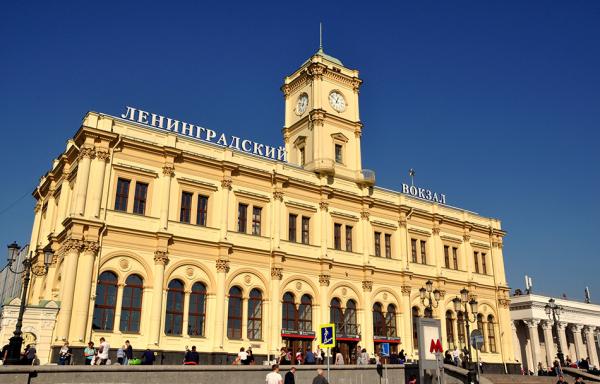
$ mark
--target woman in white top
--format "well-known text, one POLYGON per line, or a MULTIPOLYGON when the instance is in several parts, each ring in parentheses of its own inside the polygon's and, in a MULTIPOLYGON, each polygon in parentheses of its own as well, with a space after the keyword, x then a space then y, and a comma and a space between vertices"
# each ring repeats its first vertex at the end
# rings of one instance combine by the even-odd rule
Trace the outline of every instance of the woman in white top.
POLYGON ((344 365, 344 359, 342 353, 338 351, 336 354, 335 359, 335 365, 344 365))

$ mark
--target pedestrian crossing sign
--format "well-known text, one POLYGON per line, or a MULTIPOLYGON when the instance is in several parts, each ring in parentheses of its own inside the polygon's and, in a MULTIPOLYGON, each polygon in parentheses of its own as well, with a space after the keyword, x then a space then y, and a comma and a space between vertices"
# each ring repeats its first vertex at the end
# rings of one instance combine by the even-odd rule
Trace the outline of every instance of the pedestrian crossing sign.
POLYGON ((336 345, 335 324, 331 323, 327 324, 320 325, 320 346, 323 348, 334 348, 336 345))

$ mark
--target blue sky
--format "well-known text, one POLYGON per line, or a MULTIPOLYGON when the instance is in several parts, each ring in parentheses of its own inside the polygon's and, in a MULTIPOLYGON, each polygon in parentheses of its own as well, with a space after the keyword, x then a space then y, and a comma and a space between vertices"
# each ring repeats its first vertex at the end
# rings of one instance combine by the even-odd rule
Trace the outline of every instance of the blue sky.
POLYGON ((522 287, 524 273, 533 276, 535 291, 582 299, 584 286, 589 285, 595 302, 600 298, 600 253, 596 237, 600 231, 600 150, 600 1, 518 1, 394 2, 393 6, 374 2, 131 2, 44 2, 7 0, 0 7, 0 125, 5 181, 0 191, 0 244, 28 242, 33 218, 33 199, 28 195, 79 126, 88 109, 119 115, 127 104, 268 144, 282 143, 283 99, 279 89, 284 79, 318 48, 318 23, 323 20, 325 51, 362 72, 361 115, 363 122, 363 167, 376 170, 378 186, 397 189, 408 180, 408 168, 417 169, 416 184, 446 193, 449 204, 501 219, 507 234, 504 251, 508 280, 513 288, 522 287))

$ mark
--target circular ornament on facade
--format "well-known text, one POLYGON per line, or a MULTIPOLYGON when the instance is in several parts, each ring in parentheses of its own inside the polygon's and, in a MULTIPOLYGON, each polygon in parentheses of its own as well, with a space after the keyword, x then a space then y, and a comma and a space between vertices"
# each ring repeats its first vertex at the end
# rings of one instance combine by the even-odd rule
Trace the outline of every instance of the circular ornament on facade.
POLYGON ((195 273, 194 272, 194 268, 190 267, 188 267, 187 269, 186 267, 185 273, 188 278, 191 279, 193 278, 195 273))
POLYGON ((251 275, 247 274, 244 277, 244 281, 246 285, 250 285, 252 281, 252 279, 251 275))
POLYGON ((342 288, 342 296, 346 296, 347 294, 347 288, 343 287, 345 288, 342 288))
POLYGON ((388 294, 387 293, 383 293, 383 299, 386 300, 387 300, 388 296, 388 294))
POLYGON ((302 284, 301 282, 297 282, 296 284, 296 288, 299 292, 302 288, 302 284))
POLYGON ((121 258, 119 261, 119 266, 122 271, 126 271, 128 270, 130 265, 128 260, 124 258, 121 258))

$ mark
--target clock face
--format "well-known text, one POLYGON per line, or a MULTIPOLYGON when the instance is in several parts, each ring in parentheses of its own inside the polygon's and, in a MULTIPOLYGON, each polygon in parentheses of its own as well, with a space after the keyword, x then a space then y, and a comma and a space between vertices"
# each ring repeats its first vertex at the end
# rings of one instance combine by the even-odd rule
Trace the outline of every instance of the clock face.
POLYGON ((343 95, 340 92, 336 91, 332 91, 329 95, 329 100, 330 104, 334 110, 340 113, 345 111, 346 107, 346 102, 343 95))
POLYGON ((296 114, 300 116, 301 115, 306 111, 308 104, 308 96, 305 92, 299 96, 295 109, 296 114))

